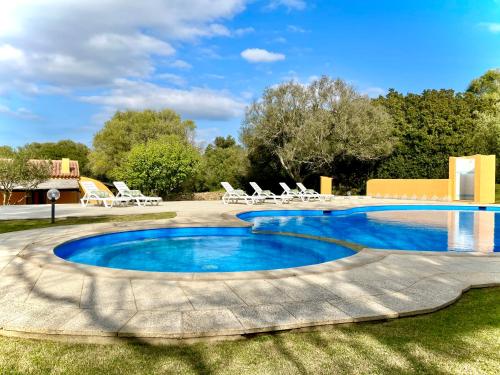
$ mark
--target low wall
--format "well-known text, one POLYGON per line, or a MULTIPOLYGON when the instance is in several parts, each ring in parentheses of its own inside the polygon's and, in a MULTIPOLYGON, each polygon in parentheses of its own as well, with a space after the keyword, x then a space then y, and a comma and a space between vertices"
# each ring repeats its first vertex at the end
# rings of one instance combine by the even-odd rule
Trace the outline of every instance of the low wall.
POLYGON ((411 199, 434 200, 443 200, 447 201, 451 200, 450 193, 450 185, 448 179, 373 179, 367 181, 367 195, 374 197, 389 198, 411 199))

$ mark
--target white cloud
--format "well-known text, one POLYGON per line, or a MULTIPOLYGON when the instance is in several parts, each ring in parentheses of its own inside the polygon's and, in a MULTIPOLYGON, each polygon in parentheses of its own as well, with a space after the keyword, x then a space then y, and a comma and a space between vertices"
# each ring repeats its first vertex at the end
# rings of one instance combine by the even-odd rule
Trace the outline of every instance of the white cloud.
POLYGON ((187 62, 183 60, 178 59, 168 64, 171 67, 179 69, 188 70, 192 68, 192 65, 187 62))
MULTIPOLYGON (((133 0, 25 0, 21 1, 0 1, 0 82, 12 82, 17 79, 26 82, 43 82, 48 85, 76 89, 84 87, 104 87, 121 78, 148 78, 154 71, 154 55, 171 56, 176 52, 171 43, 194 41, 204 37, 231 36, 232 32, 221 23, 244 10, 247 0, 149 0, 144 2, 133 0)), ((188 68, 187 64, 178 68, 188 68)))
POLYGON ((5 105, 0 104, 0 115, 5 115, 21 119, 32 120, 36 120, 40 117, 34 114, 29 110, 25 108, 21 107, 16 109, 12 109, 9 107, 5 105))
POLYGON ((245 28, 239 28, 235 30, 234 31, 233 33, 234 35, 239 37, 242 36, 255 32, 255 29, 252 27, 247 27, 245 28))
POLYGON ((155 78, 161 80, 172 83, 173 84, 178 86, 182 86, 186 85, 186 80, 182 77, 178 75, 169 73, 163 73, 155 75, 155 78))
POLYGON ((295 25, 289 25, 288 24, 287 29, 289 32, 298 33, 306 33, 307 31, 305 29, 295 25))
POLYGON ((500 33, 500 23, 486 22, 484 23, 480 23, 480 26, 485 28, 492 33, 500 33))
POLYGON ((279 53, 270 52, 264 49, 254 48, 250 48, 241 52, 241 56, 246 60, 251 63, 267 63, 284 60, 286 55, 279 53))
POLYGON ((278 37, 274 39, 273 38, 272 42, 279 43, 287 43, 287 39, 283 37, 278 37))
POLYGON ((215 120, 225 120, 239 116, 243 113, 246 104, 225 92, 216 91, 200 88, 194 88, 186 90, 168 88, 148 82, 127 80, 117 80, 113 89, 103 94, 90 96, 81 96, 80 101, 100 105, 106 113, 111 113, 116 110, 130 109, 139 110, 150 108, 157 109, 170 108, 189 118, 215 120))
POLYGON ((282 6, 290 10, 303 10, 307 7, 306 1, 302 0, 270 0, 269 4, 267 5, 267 9, 273 10, 277 8, 282 6))
POLYGON ((378 87, 369 87, 362 90, 361 91, 362 95, 366 95, 372 98, 375 98, 382 95, 382 96, 386 95, 387 91, 388 90, 378 87))

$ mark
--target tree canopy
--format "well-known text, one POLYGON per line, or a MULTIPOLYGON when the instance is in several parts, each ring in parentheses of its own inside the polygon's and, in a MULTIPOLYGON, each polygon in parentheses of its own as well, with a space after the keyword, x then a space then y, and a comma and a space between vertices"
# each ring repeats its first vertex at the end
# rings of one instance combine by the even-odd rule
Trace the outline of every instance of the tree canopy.
POLYGON ((467 92, 475 94, 484 97, 492 97, 498 100, 500 99, 500 68, 488 70, 485 74, 473 80, 472 80, 468 87, 467 92))
POLYGON ((213 143, 208 145, 203 155, 200 170, 201 190, 216 190, 220 189, 220 182, 226 181, 236 186, 241 186, 247 173, 248 163, 246 152, 242 146, 238 145, 233 137, 230 136, 226 137, 216 137, 213 143))
POLYGON ((382 106, 373 105, 368 97, 361 95, 351 86, 339 79, 335 80, 327 77, 322 77, 306 86, 293 81, 266 89, 261 99, 253 103, 247 110, 241 133, 242 140, 251 153, 264 149, 278 160, 280 165, 288 175, 297 181, 301 181, 310 174, 330 171, 335 162, 344 158, 352 158, 360 160, 375 160, 387 155, 391 152, 393 144, 392 133, 393 129, 391 119, 382 106))
POLYGON ((456 93, 452 90, 426 90, 421 94, 410 94, 404 95, 394 90, 390 90, 386 97, 380 97, 376 101, 385 107, 393 119, 395 127, 395 136, 399 139, 394 152, 380 163, 375 175, 381 178, 448 178, 448 162, 449 156, 459 156, 475 154, 481 151, 474 136, 478 130, 478 113, 486 109, 486 103, 476 96, 470 93, 456 93))
POLYGON ((122 164, 116 172, 117 177, 127 182, 130 187, 135 189, 139 189, 148 194, 153 194, 166 195, 179 189, 187 180, 195 175, 199 164, 199 151, 195 148, 184 139, 178 136, 170 135, 144 143, 136 144, 126 155, 122 164))
POLYGON ((117 170, 123 162, 127 154, 134 146, 144 144, 152 140, 156 140, 169 135, 174 135, 185 141, 192 141, 195 127, 194 122, 190 120, 182 120, 178 114, 171 110, 166 109, 161 111, 146 110, 141 112, 131 111, 117 112, 94 137, 93 142, 93 150, 90 155, 92 170, 96 176, 104 176, 112 180, 116 175, 117 170))

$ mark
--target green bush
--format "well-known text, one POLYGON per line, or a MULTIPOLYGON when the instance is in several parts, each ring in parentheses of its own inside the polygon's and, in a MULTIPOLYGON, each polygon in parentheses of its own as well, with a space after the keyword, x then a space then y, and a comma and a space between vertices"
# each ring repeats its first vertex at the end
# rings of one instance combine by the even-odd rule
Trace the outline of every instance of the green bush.
POLYGON ((164 196, 181 188, 186 181, 196 175, 199 166, 200 158, 198 150, 181 138, 176 136, 169 136, 160 139, 151 141, 145 144, 141 144, 135 145, 127 155, 123 164, 117 172, 121 179, 127 182, 129 187, 142 190, 145 194, 156 194, 164 196))

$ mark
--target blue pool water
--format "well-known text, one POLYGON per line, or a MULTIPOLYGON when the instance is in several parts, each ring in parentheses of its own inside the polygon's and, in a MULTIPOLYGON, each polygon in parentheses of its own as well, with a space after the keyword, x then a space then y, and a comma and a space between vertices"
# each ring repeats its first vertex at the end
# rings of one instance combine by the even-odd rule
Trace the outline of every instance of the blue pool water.
POLYGON ((310 265, 335 260, 355 254, 353 250, 330 242, 278 234, 285 233, 308 235, 345 241, 370 248, 407 250, 500 252, 500 211, 494 207, 483 208, 471 206, 374 206, 335 211, 256 211, 238 215, 242 219, 254 224, 252 228, 168 228, 114 233, 79 239, 65 243, 55 248, 54 254, 69 261, 90 265, 122 269, 164 272, 229 272, 280 269, 310 265))
POLYGON ((222 272, 264 270, 287 268, 310 265, 330 261, 352 255, 354 251, 328 242, 277 235, 262 235, 252 234, 248 228, 170 228, 109 234, 81 239, 60 245, 54 251, 57 256, 70 261, 91 265, 122 269, 165 272, 222 272))
POLYGON ((372 248, 387 249, 433 251, 468 251, 495 252, 500 251, 500 213, 496 207, 488 207, 487 210, 472 206, 377 206, 335 211, 277 211, 252 212, 239 215, 241 219, 252 222, 256 231, 289 232, 339 239, 372 248))

